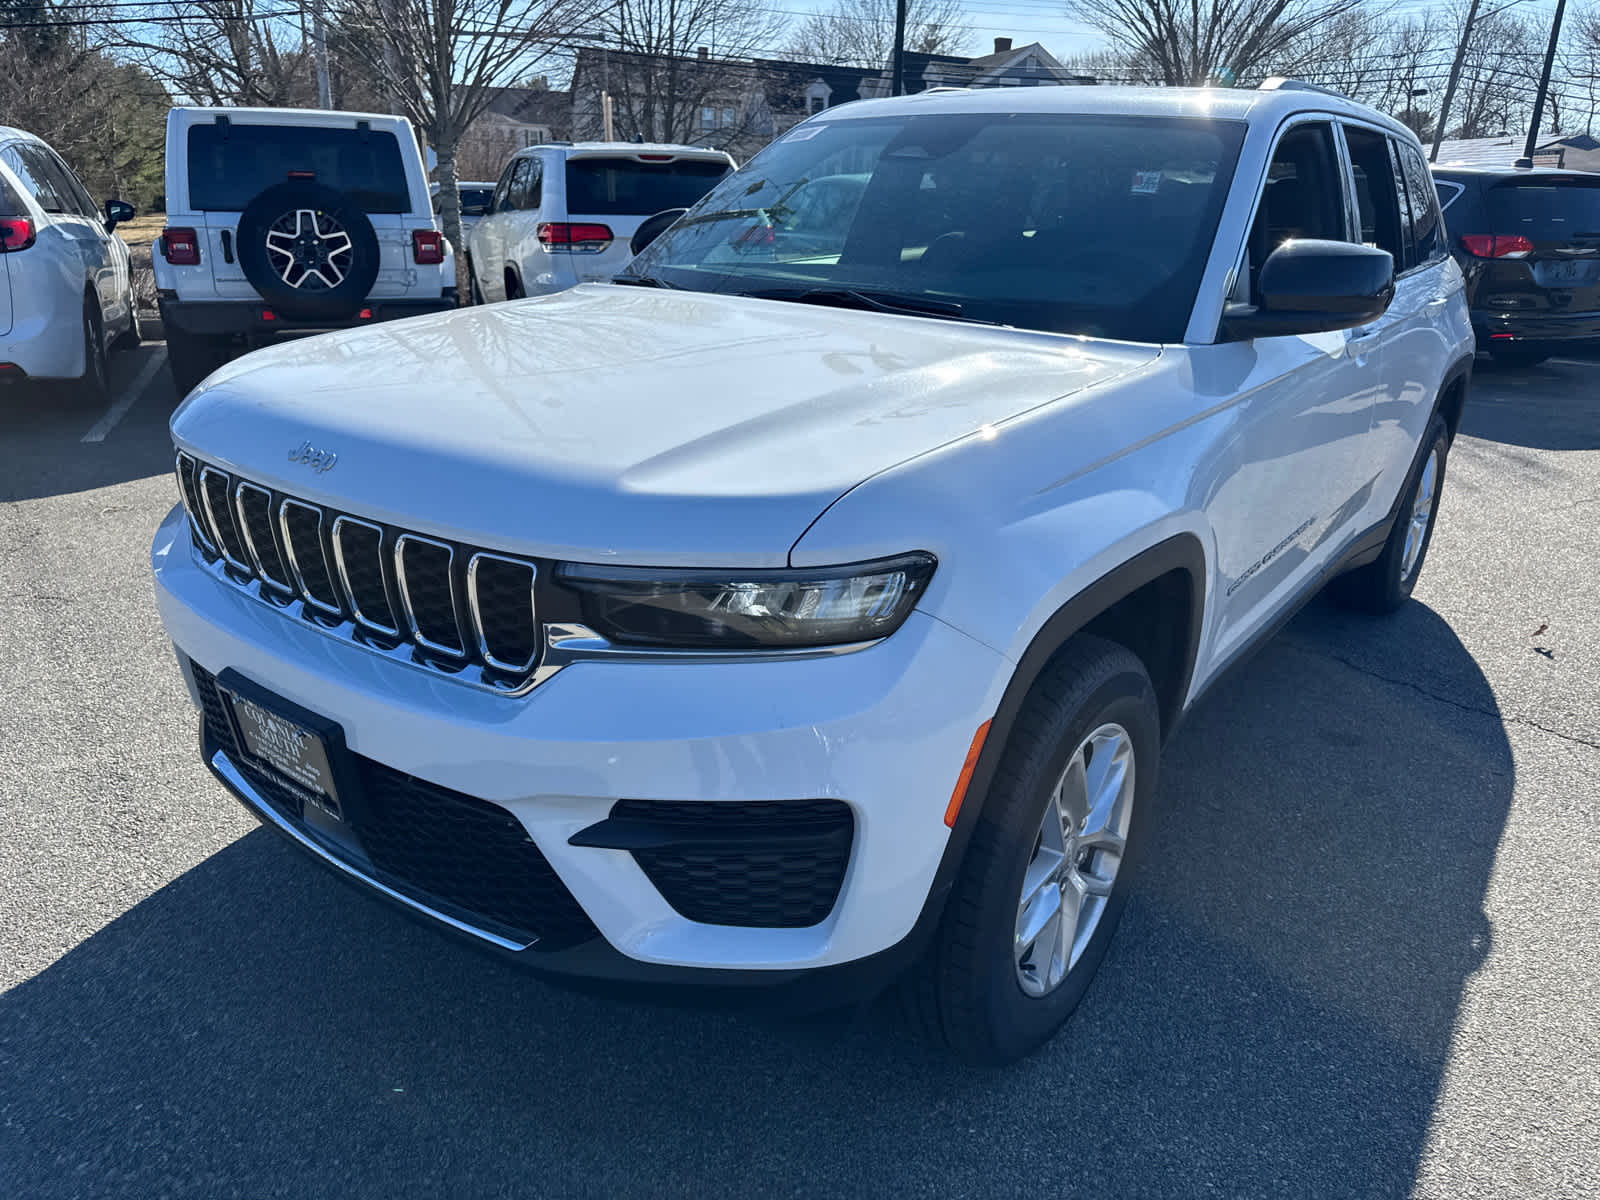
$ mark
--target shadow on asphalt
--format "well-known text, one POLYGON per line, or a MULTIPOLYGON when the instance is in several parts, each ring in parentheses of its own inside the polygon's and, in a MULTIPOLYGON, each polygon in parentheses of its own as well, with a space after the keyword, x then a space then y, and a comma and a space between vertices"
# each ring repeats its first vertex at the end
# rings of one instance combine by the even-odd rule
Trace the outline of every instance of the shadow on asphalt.
POLYGON ((1530 367, 1499 367, 1480 359, 1463 414, 1460 432, 1471 437, 1536 449, 1557 450, 1586 450, 1600 448, 1600 357, 1593 362, 1553 361, 1530 367))
MULTIPOLYGON (((200 863, 0 1000, 0 1167, 17 1196, 61 1195, 934 1194, 1051 1194, 1391 1196, 1408 1192, 1430 1126, 1463 983, 1489 949, 1483 896, 1512 796, 1512 758, 1490 688, 1447 624, 1415 602, 1394 618, 1372 623, 1317 605, 1200 706, 1166 752, 1164 817, 1127 918, 1097 981, 1065 1033, 1035 1058, 1003 1072, 956 1067, 911 1039, 888 1000, 852 1016, 798 1022, 581 996, 553 988, 417 926, 338 883, 263 830, 200 863)), ((163 820, 181 820, 188 805, 232 804, 219 788, 173 797, 163 820)))
MULTIPOLYGON (((9 385, 0 389, 0 503, 76 493, 173 471, 173 457, 167 422, 176 405, 171 378, 164 366, 158 369, 132 408, 101 444, 83 444, 80 439, 105 414, 108 404, 88 405, 60 389, 38 385, 9 385)), ((112 399, 120 396, 159 347, 147 343, 130 352, 114 352, 109 361, 112 399)))

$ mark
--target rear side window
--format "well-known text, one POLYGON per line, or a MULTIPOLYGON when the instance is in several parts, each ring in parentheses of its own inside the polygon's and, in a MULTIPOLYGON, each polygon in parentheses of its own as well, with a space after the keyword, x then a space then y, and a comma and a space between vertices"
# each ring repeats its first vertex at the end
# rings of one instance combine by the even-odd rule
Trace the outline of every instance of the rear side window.
POLYGON ((190 207, 198 211, 241 212, 260 191, 291 178, 309 178, 347 194, 367 213, 394 214, 410 212, 409 193, 399 143, 393 132, 308 127, 235 124, 230 126, 196 125, 189 130, 187 151, 190 207))
POLYGON ((1576 239, 1600 239, 1600 176, 1543 176, 1500 183, 1488 190, 1486 201, 1493 235, 1524 235, 1533 241, 1560 242, 1576 239))
POLYGON ((518 160, 515 164, 506 205, 509 209, 522 210, 533 210, 538 208, 541 202, 542 184, 542 167, 538 160, 530 157, 518 160))
POLYGON ((1420 151, 1409 143, 1397 140, 1395 144, 1402 168, 1404 188, 1409 203, 1414 259, 1413 265, 1421 265, 1441 260, 1445 251, 1445 239, 1437 195, 1420 151))
POLYGON ((0 176, 0 216, 12 217, 25 216, 26 212, 22 200, 4 176, 0 176))
POLYGON ((17 177, 21 185, 46 213, 60 214, 72 211, 72 205, 62 186, 59 176, 34 145, 13 145, 0 153, 6 164, 17 177))
POLYGON ((1363 243, 1388 251, 1393 257, 1397 274, 1407 266, 1407 247, 1402 227, 1405 206, 1396 182, 1394 161, 1390 152, 1390 140, 1384 135, 1357 127, 1345 126, 1345 133, 1353 169, 1356 195, 1361 225, 1360 239, 1363 243))
POLYGON ((642 162, 630 159, 584 158, 568 160, 566 171, 566 212, 579 215, 629 215, 648 216, 667 209, 692 207, 717 182, 732 171, 726 162, 683 160, 662 163, 642 162))

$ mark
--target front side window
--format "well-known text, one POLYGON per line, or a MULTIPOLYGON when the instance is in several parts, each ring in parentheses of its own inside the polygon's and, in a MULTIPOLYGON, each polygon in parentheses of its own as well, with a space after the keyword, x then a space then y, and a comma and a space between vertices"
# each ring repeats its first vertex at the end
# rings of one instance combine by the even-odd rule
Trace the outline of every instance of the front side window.
POLYGON ((799 126, 713 190, 690 214, 637 258, 630 271, 683 288, 794 299, 844 290, 914 306, 914 310, 1029 328, 1151 342, 1182 340, 1245 133, 1243 124, 1202 118, 1148 118, 1091 114, 943 113, 904 117, 838 119, 799 126))
POLYGON ((1248 290, 1250 302, 1259 300, 1256 284, 1265 259, 1284 242, 1294 239, 1346 240, 1345 197, 1331 125, 1322 122, 1296 124, 1282 135, 1271 160, 1247 244, 1247 269, 1240 276, 1240 291, 1248 290))

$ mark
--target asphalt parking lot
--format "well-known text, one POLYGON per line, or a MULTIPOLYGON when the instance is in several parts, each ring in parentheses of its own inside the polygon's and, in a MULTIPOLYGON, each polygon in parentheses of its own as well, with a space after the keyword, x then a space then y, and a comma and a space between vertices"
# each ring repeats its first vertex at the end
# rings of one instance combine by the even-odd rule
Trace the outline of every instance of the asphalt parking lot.
POLYGON ((114 406, 90 411, 0 392, 0 1196, 937 1195, 1578 1197, 1600 1195, 1600 365, 1563 360, 1517 373, 1481 368, 1449 466, 1439 527, 1415 601, 1391 619, 1354 618, 1318 601, 1198 709, 1165 756, 1167 812, 1112 954, 1066 1033, 1036 1058, 1001 1073, 959 1069, 917 1044, 891 1004, 801 1021, 593 999, 548 987, 409 922, 331 879, 248 818, 199 765, 192 713, 150 599, 147 542, 175 497, 165 425, 175 403, 157 344, 113 359, 114 406))

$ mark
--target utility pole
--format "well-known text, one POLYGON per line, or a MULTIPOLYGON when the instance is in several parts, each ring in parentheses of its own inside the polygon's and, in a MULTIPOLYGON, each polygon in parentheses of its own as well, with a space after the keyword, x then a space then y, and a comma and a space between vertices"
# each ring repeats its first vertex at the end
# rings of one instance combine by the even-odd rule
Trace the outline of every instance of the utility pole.
POLYGON ((1533 155, 1536 147, 1553 66, 1553 61, 1557 51, 1566 0, 1558 0, 1531 121, 1522 159, 1518 160, 1517 166, 1531 167, 1533 155))
POLYGON ((891 94, 897 96, 905 94, 904 61, 905 28, 907 16, 907 0, 897 0, 894 48, 893 54, 891 94))
POLYGON ((318 107, 324 110, 332 109, 331 89, 327 48, 323 17, 323 0, 316 0, 313 10, 313 40, 316 68, 318 95, 318 107))
POLYGON ((1462 35, 1455 55, 1441 107, 1429 156, 1430 163, 1435 162, 1444 136, 1449 111, 1457 88, 1465 54, 1468 48, 1479 5, 1479 0, 1471 0, 1462 35))

